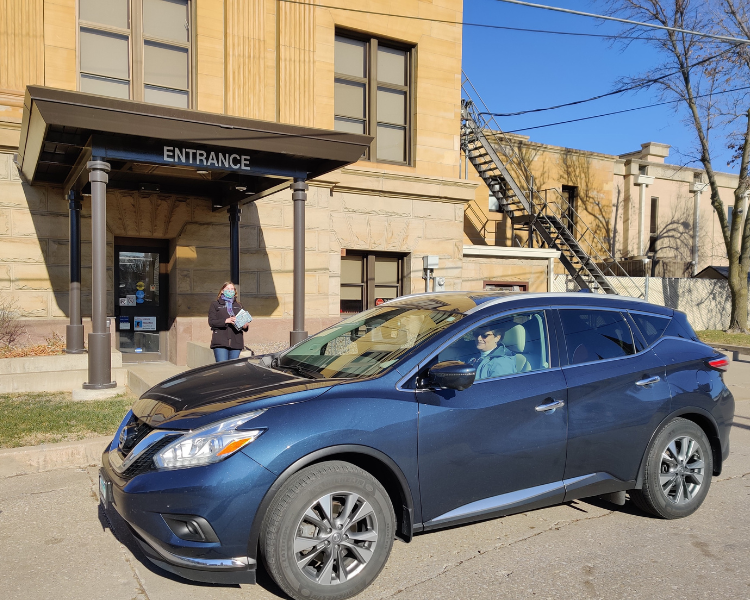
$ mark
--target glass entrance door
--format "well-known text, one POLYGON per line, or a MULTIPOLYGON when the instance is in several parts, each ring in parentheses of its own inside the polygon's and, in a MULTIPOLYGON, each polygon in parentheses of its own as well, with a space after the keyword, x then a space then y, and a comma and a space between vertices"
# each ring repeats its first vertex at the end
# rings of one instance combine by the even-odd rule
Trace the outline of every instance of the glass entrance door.
POLYGON ((162 347, 161 332, 167 330, 168 302, 167 249, 166 240, 138 240, 138 245, 118 244, 116 239, 115 252, 115 302, 116 330, 118 334, 118 348, 124 355, 123 359, 128 360, 128 355, 134 355, 131 360, 159 360, 166 349, 162 347))

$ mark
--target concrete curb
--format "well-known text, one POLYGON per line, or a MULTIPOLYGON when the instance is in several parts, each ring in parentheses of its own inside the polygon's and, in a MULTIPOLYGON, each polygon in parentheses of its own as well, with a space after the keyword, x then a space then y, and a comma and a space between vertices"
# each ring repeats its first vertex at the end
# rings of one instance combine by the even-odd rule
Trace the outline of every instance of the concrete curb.
POLYGON ((79 468, 101 463, 101 455, 105 448, 111 441, 112 436, 99 436, 78 441, 5 449, 0 450, 0 478, 4 478, 19 475, 35 473, 65 468, 79 468))

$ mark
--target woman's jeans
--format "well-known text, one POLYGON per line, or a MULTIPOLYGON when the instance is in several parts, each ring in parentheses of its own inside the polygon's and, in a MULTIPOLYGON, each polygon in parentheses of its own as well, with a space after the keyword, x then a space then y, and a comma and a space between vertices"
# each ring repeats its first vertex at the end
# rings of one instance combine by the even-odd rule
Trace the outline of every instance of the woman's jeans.
POLYGON ((241 350, 237 349, 232 349, 221 347, 212 348, 213 350, 216 362, 220 362, 239 358, 241 350))

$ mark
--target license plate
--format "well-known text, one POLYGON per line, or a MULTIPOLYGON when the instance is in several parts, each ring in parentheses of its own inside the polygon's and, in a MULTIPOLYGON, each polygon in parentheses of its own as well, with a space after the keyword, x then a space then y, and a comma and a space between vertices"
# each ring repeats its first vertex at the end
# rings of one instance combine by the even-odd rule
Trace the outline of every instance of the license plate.
POLYGON ((105 509, 107 508, 108 504, 108 482, 100 473, 99 478, 99 496, 100 502, 105 509))

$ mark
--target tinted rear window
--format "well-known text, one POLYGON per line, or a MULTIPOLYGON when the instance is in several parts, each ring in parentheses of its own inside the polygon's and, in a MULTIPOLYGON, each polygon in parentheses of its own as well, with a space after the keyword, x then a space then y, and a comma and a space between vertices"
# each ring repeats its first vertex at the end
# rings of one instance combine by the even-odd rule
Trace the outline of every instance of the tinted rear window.
POLYGON ((652 344, 662 336, 672 320, 668 317, 662 317, 637 313, 630 313, 630 314, 646 341, 648 345, 652 344))
POLYGON ((620 357, 630 355, 635 353, 632 333, 622 313, 611 311, 569 309, 560 309, 560 315, 564 331, 568 355, 569 363, 574 364, 620 357))
POLYGON ((700 341, 688 321, 684 313, 676 312, 671 320, 663 335, 668 336, 673 336, 695 341, 700 341))

